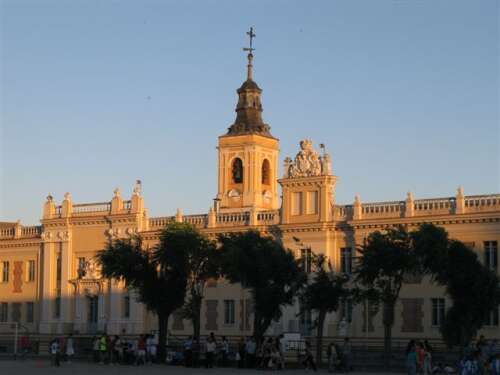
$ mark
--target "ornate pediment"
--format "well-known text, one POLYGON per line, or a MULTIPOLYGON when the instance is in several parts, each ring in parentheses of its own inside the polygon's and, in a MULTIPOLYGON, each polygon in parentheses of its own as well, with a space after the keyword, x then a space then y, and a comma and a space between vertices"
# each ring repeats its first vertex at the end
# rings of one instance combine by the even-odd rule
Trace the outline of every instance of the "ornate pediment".
MULTIPOLYGON (((312 141, 308 139, 305 139, 300 142, 300 150, 293 160, 289 157, 286 158, 284 162, 284 178, 293 178, 326 175, 331 175, 331 158, 329 154, 325 152, 321 155, 313 149, 313 145, 312 141)), ((320 145, 323 150, 325 145, 320 145)))

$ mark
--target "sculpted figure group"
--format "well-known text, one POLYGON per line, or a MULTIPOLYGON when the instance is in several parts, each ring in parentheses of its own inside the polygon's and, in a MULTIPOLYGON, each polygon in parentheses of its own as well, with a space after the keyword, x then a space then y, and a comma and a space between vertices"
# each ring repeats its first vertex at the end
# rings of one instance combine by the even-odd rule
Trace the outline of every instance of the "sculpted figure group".
POLYGON ((284 169, 285 173, 284 178, 291 178, 315 176, 326 175, 331 175, 331 156, 326 152, 322 157, 313 148, 312 141, 308 139, 304 139, 300 143, 301 150, 298 152, 294 160, 288 157, 285 160, 285 165, 284 169))

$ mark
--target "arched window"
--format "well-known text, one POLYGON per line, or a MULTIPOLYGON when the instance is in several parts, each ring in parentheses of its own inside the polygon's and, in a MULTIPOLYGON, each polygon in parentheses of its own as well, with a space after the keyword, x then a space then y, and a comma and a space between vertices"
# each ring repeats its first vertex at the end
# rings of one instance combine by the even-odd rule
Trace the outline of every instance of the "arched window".
POLYGON ((270 165, 268 160, 266 158, 263 162, 262 166, 261 175, 262 176, 261 180, 262 184, 267 185, 271 184, 270 183, 270 165))
POLYGON ((239 158, 235 158, 232 164, 232 175, 233 183, 242 183, 243 181, 243 164, 241 159, 239 158))

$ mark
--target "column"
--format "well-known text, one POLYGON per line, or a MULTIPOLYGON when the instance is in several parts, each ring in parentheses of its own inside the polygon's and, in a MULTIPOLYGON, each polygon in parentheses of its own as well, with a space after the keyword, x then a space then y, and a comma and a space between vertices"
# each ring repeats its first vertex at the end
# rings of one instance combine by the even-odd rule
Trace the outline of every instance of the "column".
POLYGON ((53 318, 53 313, 52 308, 53 304, 55 280, 54 270, 55 262, 55 243, 49 241, 52 233, 48 232, 43 234, 46 240, 43 244, 42 253, 42 268, 43 272, 41 290, 41 297, 40 306, 41 310, 40 317, 40 324, 39 329, 40 333, 51 333, 51 325, 53 318))
POLYGON ((69 239, 68 231, 63 232, 61 231, 58 235, 62 241, 61 244, 61 286, 60 284, 61 292, 61 314, 60 319, 62 326, 66 328, 65 330, 72 330, 70 326, 73 321, 73 317, 71 315, 71 306, 73 298, 73 288, 69 281, 72 279, 72 258, 71 245, 69 239))

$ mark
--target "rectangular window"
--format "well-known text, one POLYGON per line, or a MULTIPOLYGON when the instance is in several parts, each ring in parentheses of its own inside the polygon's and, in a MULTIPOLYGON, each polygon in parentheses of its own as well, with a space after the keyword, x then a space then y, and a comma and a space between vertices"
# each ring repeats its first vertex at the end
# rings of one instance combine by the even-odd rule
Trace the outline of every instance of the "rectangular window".
POLYGON ((341 271, 342 273, 350 275, 352 272, 352 250, 349 246, 345 248, 341 248, 341 271))
POLYGON ((485 241, 484 243, 484 247, 485 263, 486 267, 494 271, 495 272, 497 271, 498 261, 498 245, 497 241, 485 241))
POLYGON ((234 324, 235 322, 235 305, 234 300, 224 300, 224 324, 229 325, 234 324))
POLYGON ((7 322, 8 320, 8 303, 6 302, 2 302, 0 305, 0 322, 7 322))
POLYGON ((499 308, 498 306, 489 313, 485 323, 486 326, 499 326, 499 308))
POLYGON ((9 263, 8 261, 4 261, 3 263, 2 270, 2 282, 6 282, 5 283, 9 282, 9 263))
POLYGON ((54 300, 54 317, 55 319, 59 319, 61 314, 61 297, 58 295, 54 300))
POLYGON ((309 336, 312 332, 313 323, 311 310, 304 310, 300 316, 300 325, 299 329, 301 333, 301 334, 309 336))
POLYGON ((78 266, 77 270, 78 278, 81 279, 85 276, 86 264, 86 258, 84 257, 79 257, 78 260, 78 266))
POLYGON ((316 191, 309 191, 311 192, 307 192, 307 214, 317 214, 318 212, 318 192, 316 191))
POLYGON ((445 316, 445 299, 443 298, 433 298, 431 299, 432 303, 432 326, 440 326, 443 324, 445 316))
POLYGON ((21 318, 21 303, 12 303, 12 321, 15 322, 20 322, 21 318))
POLYGON ((28 263, 28 282, 32 282, 35 281, 35 261, 33 260, 29 260, 28 263))
POLYGON ((57 281, 61 281, 62 271, 62 262, 61 255, 60 253, 57 257, 56 262, 56 279, 57 281))
POLYGON ((27 302, 26 305, 26 322, 29 323, 33 323, 34 321, 34 303, 32 302, 27 302))
POLYGON ((130 318, 130 297, 129 295, 125 295, 123 301, 123 317, 126 318, 130 318))
POLYGON ((296 192, 292 193, 292 215, 301 215, 302 213, 302 192, 296 192))
POLYGON ((312 269, 312 252, 310 248, 300 249, 301 253, 301 265, 303 270, 307 273, 311 273, 312 269))
POLYGON ((346 319, 348 323, 352 323, 353 303, 352 299, 344 299, 341 304, 341 316, 346 319))

